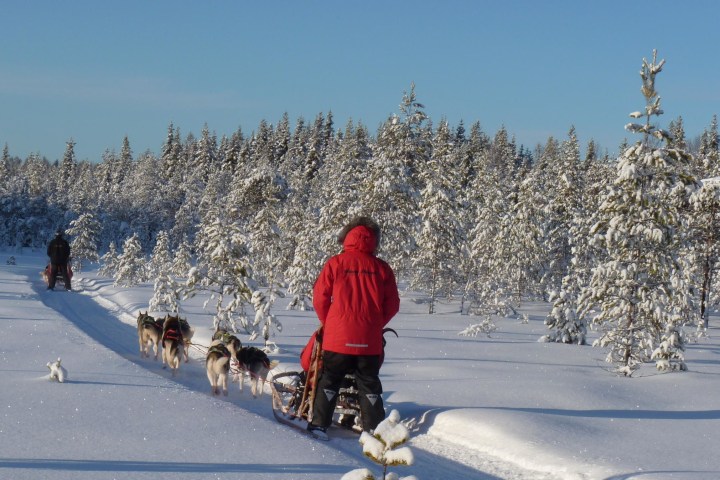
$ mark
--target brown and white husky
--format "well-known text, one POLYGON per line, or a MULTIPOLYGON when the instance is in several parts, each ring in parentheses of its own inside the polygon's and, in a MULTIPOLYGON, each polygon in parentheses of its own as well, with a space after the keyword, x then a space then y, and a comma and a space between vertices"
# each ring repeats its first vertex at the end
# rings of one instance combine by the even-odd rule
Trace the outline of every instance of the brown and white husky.
POLYGON ((242 346, 241 340, 235 336, 223 329, 217 329, 213 335, 212 340, 215 341, 221 341, 227 348, 231 354, 230 365, 230 370, 231 376, 233 382, 239 382, 242 374, 237 359, 237 353, 242 346))
POLYGON ((180 353, 184 358, 186 364, 189 360, 189 350, 194 333, 194 328, 190 326, 186 319, 181 318, 178 316, 173 316, 169 314, 165 318, 163 326, 163 337, 167 325, 175 329, 180 335, 183 344, 180 353))
POLYGON ((154 352, 154 359, 157 361, 163 329, 163 319, 157 320, 146 312, 139 312, 137 320, 138 341, 141 357, 150 357, 150 347, 154 352))
POLYGON ((174 377, 180 365, 180 359, 184 353, 187 355, 184 351, 185 342, 179 317, 175 317, 168 315, 165 319, 163 325, 162 342, 163 350, 162 354, 163 368, 167 365, 171 368, 174 377))
POLYGON ((227 380, 230 367, 231 353, 221 340, 214 340, 209 349, 206 358, 206 369, 211 388, 212 395, 219 395, 221 389, 224 396, 228 396, 227 380))

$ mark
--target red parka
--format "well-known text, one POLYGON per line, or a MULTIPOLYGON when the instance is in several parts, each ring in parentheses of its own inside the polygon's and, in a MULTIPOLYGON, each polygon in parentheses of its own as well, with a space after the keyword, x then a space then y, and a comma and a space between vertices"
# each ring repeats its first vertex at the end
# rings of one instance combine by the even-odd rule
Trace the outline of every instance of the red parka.
POLYGON ((322 350, 353 355, 380 355, 382 351, 382 331, 384 327, 399 310, 399 297, 395 275, 388 264, 374 255, 377 245, 377 239, 373 230, 363 225, 352 228, 347 234, 343 242, 344 252, 330 258, 323 268, 315 284, 313 294, 313 304, 318 317, 324 328, 322 350))

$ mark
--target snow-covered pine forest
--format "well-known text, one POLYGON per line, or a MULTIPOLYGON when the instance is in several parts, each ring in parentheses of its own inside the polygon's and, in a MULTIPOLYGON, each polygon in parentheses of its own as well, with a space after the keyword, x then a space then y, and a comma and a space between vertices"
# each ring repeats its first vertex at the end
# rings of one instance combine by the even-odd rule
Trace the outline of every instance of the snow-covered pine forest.
POLYGON ((0 165, 0 243, 16 248, 44 248, 58 227, 68 230, 76 269, 100 260, 102 274, 113 277, 119 287, 152 280, 156 289, 149 306, 159 311, 177 311, 185 297, 206 295, 216 324, 268 340, 283 328, 271 313, 277 295, 290 295, 289 308, 310 309, 312 283, 327 256, 337 253, 336 233, 352 217, 364 213, 384 227, 379 254, 393 266, 403 288, 425 292, 429 314, 445 298, 461 299, 462 314, 479 315, 476 327, 465 334, 476 334, 491 325, 490 315, 514 315, 521 301, 541 299, 552 303, 543 340, 584 345, 589 327, 602 333, 597 342, 620 372, 629 375, 644 362, 652 361, 662 370, 684 370, 683 343, 704 332, 709 312, 719 304, 717 270, 720 242, 720 183, 709 180, 720 175, 718 128, 716 115, 698 138, 686 138, 681 116, 662 127, 660 97, 654 85, 665 61, 642 59, 642 92, 626 130, 634 137, 618 147, 617 157, 592 141, 582 146, 572 125, 564 138, 548 138, 545 144, 526 148, 509 131, 485 132, 480 123, 454 125, 428 118, 412 84, 397 110, 373 133, 359 121, 336 126, 331 113, 320 113, 311 123, 300 117, 292 124, 286 113, 277 123, 263 121, 252 131, 219 136, 206 125, 197 137, 170 124, 160 152, 134 152, 127 137, 120 152, 106 151, 101 159, 77 161, 71 138, 61 161, 52 162, 38 154, 20 160, 5 144, 0 165))

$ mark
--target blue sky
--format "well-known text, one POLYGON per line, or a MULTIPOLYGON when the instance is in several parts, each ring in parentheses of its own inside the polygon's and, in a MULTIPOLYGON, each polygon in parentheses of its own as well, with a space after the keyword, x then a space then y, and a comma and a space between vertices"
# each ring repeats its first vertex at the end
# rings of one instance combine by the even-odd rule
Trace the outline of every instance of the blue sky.
POLYGON ((62 158, 67 139, 74 138, 78 160, 99 160, 106 149, 118 151, 126 134, 136 155, 148 150, 158 154, 171 122, 183 133, 199 134, 205 124, 219 136, 232 134, 239 126, 249 135, 263 118, 274 125, 287 111, 293 125, 300 115, 311 122, 318 113, 332 111, 338 129, 351 118, 366 125, 374 135, 379 125, 397 110, 403 95, 414 81, 418 98, 435 124, 445 117, 451 124, 479 122, 491 137, 503 124, 518 142, 530 147, 552 136, 563 140, 573 124, 583 145, 592 138, 613 154, 624 138, 636 138, 623 130, 630 112, 643 108, 639 73, 643 56, 649 58, 654 48, 667 62, 656 83, 664 106, 663 126, 681 115, 689 138, 701 134, 720 110, 720 27, 720 3, 714 0, 594 1, 565 0, 319 1, 244 1, 126 0, 122 2, 75 0, 66 2, 41 0, 3 3, 0 55, 0 146, 7 144, 12 155, 24 158, 37 152, 51 160, 62 158))

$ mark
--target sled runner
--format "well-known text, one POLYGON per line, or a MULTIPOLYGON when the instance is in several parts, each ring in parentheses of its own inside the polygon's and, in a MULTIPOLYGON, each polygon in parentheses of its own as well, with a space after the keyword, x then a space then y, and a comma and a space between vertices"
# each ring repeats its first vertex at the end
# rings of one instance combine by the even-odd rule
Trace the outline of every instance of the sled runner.
MULTIPOLYGON (((301 372, 293 371, 275 374, 271 383, 273 414, 279 422, 302 430, 319 439, 325 439, 305 430, 307 425, 312 419, 312 409, 318 378, 322 368, 322 327, 315 331, 301 354, 301 372)), ((338 393, 338 398, 333 417, 333 424, 358 433, 362 433, 362 419, 359 404, 357 384, 353 375, 347 375, 338 393)), ((397 336, 397 332, 390 328, 385 328, 382 333, 391 332, 397 336)), ((386 342, 383 338, 383 348, 386 342)))

